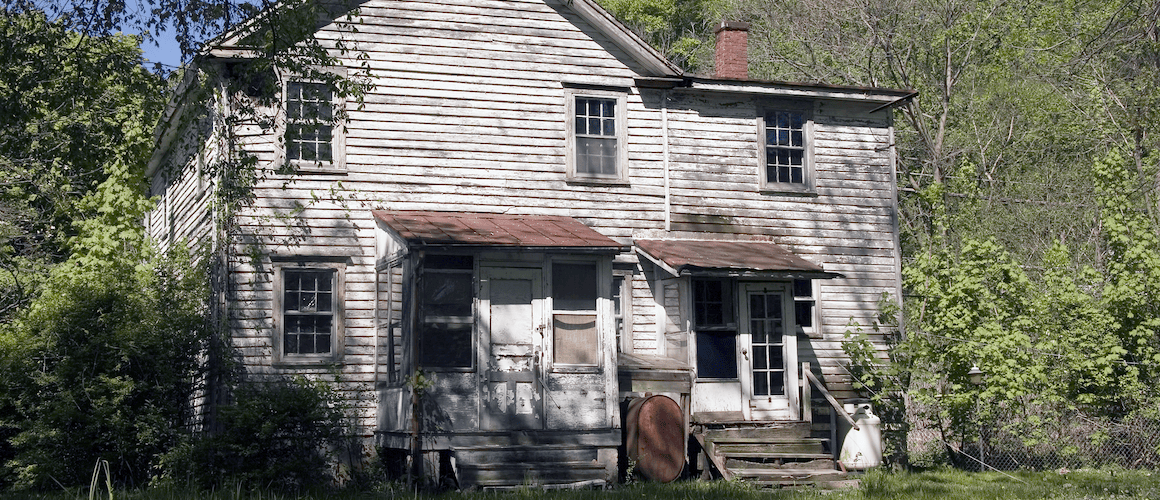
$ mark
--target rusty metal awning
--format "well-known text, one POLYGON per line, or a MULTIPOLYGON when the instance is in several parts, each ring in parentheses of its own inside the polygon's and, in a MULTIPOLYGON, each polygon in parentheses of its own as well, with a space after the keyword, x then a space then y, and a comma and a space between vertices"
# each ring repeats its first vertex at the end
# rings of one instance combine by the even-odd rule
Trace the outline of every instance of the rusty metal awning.
POLYGON ((476 213, 423 211, 395 211, 373 210, 373 216, 410 247, 499 247, 595 253, 616 253, 629 250, 629 246, 618 243, 573 218, 564 216, 514 215, 476 213))
POLYGON ((816 279, 823 279, 841 277, 839 273, 827 272, 819 265, 806 260, 775 243, 763 241, 715 240, 639 240, 635 241, 637 253, 675 276, 723 276, 816 279))

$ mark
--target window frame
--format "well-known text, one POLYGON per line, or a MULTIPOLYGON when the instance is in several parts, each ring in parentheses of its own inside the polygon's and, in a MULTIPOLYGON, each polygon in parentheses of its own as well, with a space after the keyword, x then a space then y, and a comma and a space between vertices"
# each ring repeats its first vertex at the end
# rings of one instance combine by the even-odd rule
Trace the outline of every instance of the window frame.
POLYGON ((807 279, 794 279, 791 283, 791 293, 793 297, 795 317, 794 320, 796 330, 798 335, 804 335, 809 338, 822 338, 821 333, 819 307, 819 288, 817 280, 807 279), (808 303, 810 308, 809 317, 811 325, 807 326, 801 324, 797 317, 797 307, 808 303), (799 294, 798 282, 808 282, 810 287, 809 294, 799 294))
POLYGON ((816 194, 816 171, 814 158, 815 136, 814 138, 815 123, 812 103, 794 102, 771 102, 759 107, 757 120, 758 130, 759 153, 757 161, 760 191, 768 193, 816 194), (798 113, 802 115, 803 123, 803 183, 770 181, 768 174, 767 156, 770 146, 766 138, 767 130, 766 117, 771 113, 778 112, 798 113))
POLYGON ((627 117, 627 94, 622 92, 570 88, 564 90, 565 106, 565 147, 566 181, 579 183, 623 185, 629 183, 627 117), (615 174, 597 174, 577 172, 577 161, 576 156, 578 152, 576 128, 576 98, 586 98, 616 100, 614 115, 616 132, 615 136, 617 145, 615 174))
POLYGON ((634 341, 633 321, 634 317, 633 302, 633 270, 614 269, 610 289, 613 293, 609 296, 612 302, 612 317, 614 332, 614 336, 617 340, 617 346, 618 352, 630 354, 634 352, 634 341), (617 284, 618 279, 620 282, 619 299, 620 313, 619 317, 616 315, 617 284), (618 318, 621 322, 617 325, 618 318))
MULTIPOLYGON (((342 174, 346 173, 346 99, 330 84, 320 79, 296 75, 283 75, 280 80, 277 129, 276 168, 291 167, 295 173, 342 174), (330 86, 332 107, 331 140, 332 158, 330 162, 303 160, 292 160, 288 158, 288 141, 287 134, 290 123, 287 107, 289 103, 288 95, 290 83, 323 84, 330 86)), ((318 71, 335 74, 340 77, 345 77, 345 72, 340 69, 322 69, 318 71)))
POLYGON ((604 334, 605 308, 611 311, 611 303, 605 293, 611 290, 611 274, 607 270, 605 264, 597 260, 561 258, 552 258, 545 262, 545 274, 550 277, 545 284, 548 300, 548 314, 545 322, 549 330, 545 347, 551 354, 550 359, 549 370, 554 373, 602 373, 604 361, 603 351, 605 343, 603 338, 604 334), (596 360, 593 364, 579 363, 562 363, 556 357, 556 315, 590 315, 594 318, 594 329, 596 353, 596 360), (555 265, 591 265, 596 275, 594 309, 558 309, 555 291, 556 282, 555 265))
POLYGON ((339 262, 298 261, 300 262, 276 262, 272 264, 273 276, 273 364, 286 366, 323 365, 337 363, 342 359, 345 343, 345 263, 339 262), (333 314, 331 340, 331 349, 329 353, 302 354, 289 354, 284 351, 284 345, 286 318, 284 307, 285 282, 284 277, 286 269, 307 271, 312 270, 331 270, 334 274, 332 305, 333 314))
MULTIPOLYGON (((699 278, 695 277, 690 280, 690 298, 689 298, 691 322, 693 329, 693 342, 696 347, 696 355, 693 360, 694 372, 699 380, 708 381, 738 381, 741 376, 740 363, 737 350, 740 335, 738 293, 738 280, 731 278, 699 278), (703 373, 701 361, 707 357, 702 348, 701 338, 732 338, 732 377, 711 377, 709 373, 703 373), (698 283, 720 283, 722 296, 720 301, 698 300, 698 283), (697 311, 701 304, 720 304, 722 317, 719 323, 702 322, 697 311)), ((726 372, 730 371, 727 366, 726 372)))
POLYGON ((421 269, 421 287, 427 287, 432 276, 441 275, 465 275, 469 277, 471 294, 470 305, 471 310, 468 316, 435 316, 442 318, 460 318, 455 324, 465 324, 469 326, 468 343, 468 366, 459 366, 445 365, 441 366, 426 364, 422 358, 424 342, 424 325, 427 320, 425 308, 425 291, 416 290, 416 310, 415 335, 419 336, 416 343, 415 362, 425 370, 436 372, 456 372, 467 373, 476 371, 477 363, 477 338, 479 334, 477 328, 479 317, 480 295, 479 260, 477 255, 452 253, 433 253, 425 256, 421 269), (466 258, 471 260, 470 268, 429 267, 429 257, 466 258))

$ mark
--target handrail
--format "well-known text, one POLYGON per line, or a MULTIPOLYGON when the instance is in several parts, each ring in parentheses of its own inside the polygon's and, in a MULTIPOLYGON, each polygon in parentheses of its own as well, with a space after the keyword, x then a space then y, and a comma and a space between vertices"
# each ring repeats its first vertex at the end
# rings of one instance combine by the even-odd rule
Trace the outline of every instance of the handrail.
MULTIPOLYGON (((859 427, 851 416, 844 409, 830 393, 823 383, 815 376, 809 368, 809 363, 803 363, 803 374, 807 381, 819 389, 825 398, 836 411, 840 415, 851 425, 854 430, 859 430, 859 427)), ((803 402, 803 405, 807 405, 808 403, 803 402)))

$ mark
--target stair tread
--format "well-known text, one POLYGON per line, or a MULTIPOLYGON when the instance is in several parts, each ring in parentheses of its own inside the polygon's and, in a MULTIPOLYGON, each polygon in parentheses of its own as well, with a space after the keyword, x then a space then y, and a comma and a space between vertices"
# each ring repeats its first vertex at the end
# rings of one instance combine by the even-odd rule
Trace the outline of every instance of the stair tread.
POLYGON ((776 459, 783 458, 813 460, 820 459, 832 459, 832 455, 828 453, 792 453, 770 452, 755 452, 751 453, 719 453, 727 459, 746 458, 755 458, 776 459))
POLYGON ((710 442, 716 444, 821 444, 830 440, 827 438, 819 438, 805 437, 801 438, 793 437, 779 437, 775 436, 767 437, 736 437, 722 436, 720 437, 706 436, 706 443, 710 442))
POLYGON ((457 466, 462 469, 489 470, 496 470, 512 468, 518 468, 522 470, 531 469, 551 469, 555 468, 568 469, 581 469, 604 470, 606 465, 591 461, 568 461, 536 462, 528 462, 512 461, 512 462, 478 464, 470 464, 462 463, 457 466))
POLYGON ((452 451, 498 451, 521 450, 577 450, 575 449, 590 450, 593 446, 581 444, 547 444, 525 445, 501 445, 489 444, 485 445, 457 446, 451 447, 452 451))
POLYGON ((829 476, 838 476, 845 477, 848 473, 835 469, 774 469, 765 468, 761 469, 730 469, 735 476, 748 477, 808 478, 812 477, 829 476))

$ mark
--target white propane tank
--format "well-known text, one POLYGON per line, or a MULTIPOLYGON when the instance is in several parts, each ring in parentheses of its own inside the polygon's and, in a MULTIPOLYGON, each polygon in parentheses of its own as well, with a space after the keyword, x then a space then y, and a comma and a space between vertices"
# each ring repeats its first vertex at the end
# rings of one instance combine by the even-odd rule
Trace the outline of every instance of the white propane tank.
POLYGON ((858 426, 857 430, 853 429, 844 418, 838 419, 842 429, 846 431, 839 457, 840 461, 847 469, 856 470, 862 470, 881 465, 882 459, 882 452, 881 419, 873 413, 869 402, 846 403, 843 408, 851 415, 858 426))

